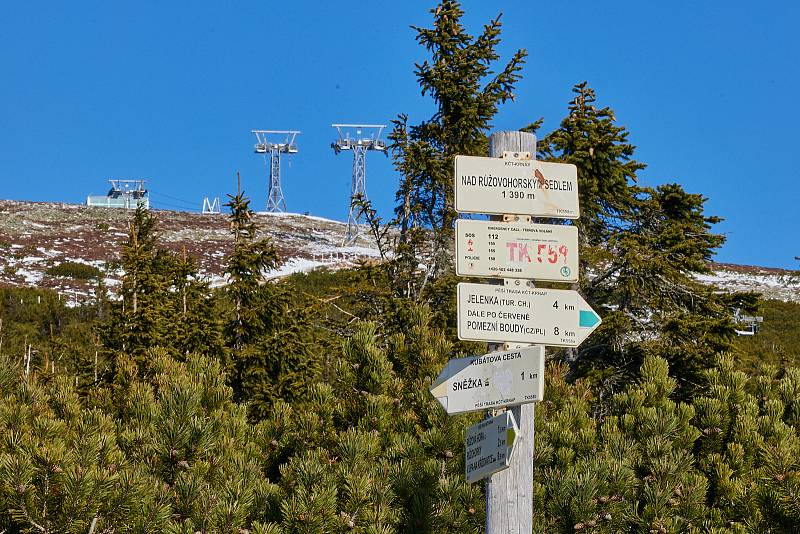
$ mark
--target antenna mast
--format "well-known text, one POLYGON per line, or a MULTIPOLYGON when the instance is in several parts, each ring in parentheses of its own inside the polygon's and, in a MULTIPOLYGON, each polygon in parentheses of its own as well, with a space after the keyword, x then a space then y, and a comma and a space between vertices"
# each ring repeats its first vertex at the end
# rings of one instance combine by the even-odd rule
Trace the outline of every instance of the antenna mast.
POLYGON ((281 154, 286 153, 292 154, 299 152, 295 143, 295 138, 299 131, 259 130, 251 130, 258 140, 254 147, 256 153, 264 155, 266 164, 266 153, 270 154, 270 162, 269 167, 270 177, 266 207, 267 212, 286 212, 285 198, 282 191, 280 176, 281 154))
POLYGON ((359 225, 363 218, 363 213, 356 204, 359 199, 366 200, 366 151, 375 150, 380 151, 387 155, 385 142, 379 138, 386 125, 348 124, 331 124, 337 130, 338 138, 331 146, 336 154, 346 150, 353 150, 353 168, 352 173, 351 196, 349 209, 347 233, 344 240, 343 245, 349 245, 354 243, 361 233, 359 225))

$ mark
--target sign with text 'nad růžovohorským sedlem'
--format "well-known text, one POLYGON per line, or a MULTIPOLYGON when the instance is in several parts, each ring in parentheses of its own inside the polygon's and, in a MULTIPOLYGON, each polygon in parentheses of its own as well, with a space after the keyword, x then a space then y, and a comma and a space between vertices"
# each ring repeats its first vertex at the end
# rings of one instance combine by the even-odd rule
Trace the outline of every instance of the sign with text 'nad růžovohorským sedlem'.
POLYGON ((495 158, 471 156, 455 156, 455 209, 460 212, 496 214, 512 214, 575 219, 579 217, 577 170, 576 165, 509 158, 495 158))

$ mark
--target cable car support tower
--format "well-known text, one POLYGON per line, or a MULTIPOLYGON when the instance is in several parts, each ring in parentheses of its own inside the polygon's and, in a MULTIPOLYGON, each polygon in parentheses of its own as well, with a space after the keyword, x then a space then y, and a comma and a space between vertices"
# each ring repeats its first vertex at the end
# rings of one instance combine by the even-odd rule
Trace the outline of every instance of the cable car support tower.
POLYGON ((282 190, 280 177, 281 165, 281 155, 285 153, 291 154, 299 152, 294 138, 301 131, 257 130, 251 130, 258 140, 254 148, 256 153, 264 155, 266 164, 266 154, 269 153, 270 161, 269 167, 270 177, 266 207, 266 212, 286 212, 285 198, 282 190))
POLYGON ((336 154, 346 150, 353 150, 353 162, 351 192, 347 231, 343 245, 350 245, 354 243, 361 233, 359 224, 363 219, 363 210, 358 204, 358 200, 367 200, 366 189, 366 153, 371 150, 380 151, 387 155, 385 142, 380 138, 385 125, 347 124, 331 124, 337 130, 338 138, 330 145, 336 154))

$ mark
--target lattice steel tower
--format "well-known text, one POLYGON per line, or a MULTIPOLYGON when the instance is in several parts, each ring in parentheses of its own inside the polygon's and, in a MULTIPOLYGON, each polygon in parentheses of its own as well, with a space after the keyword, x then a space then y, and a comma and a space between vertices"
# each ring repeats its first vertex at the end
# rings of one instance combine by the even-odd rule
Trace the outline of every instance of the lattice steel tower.
POLYGON ((281 154, 286 153, 292 154, 299 152, 295 143, 295 138, 299 131, 251 130, 258 140, 255 146, 255 152, 264 155, 266 164, 266 154, 269 153, 270 161, 269 166, 270 178, 266 208, 267 212, 282 212, 286 210, 285 198, 282 190, 280 177, 281 163, 281 154))
POLYGON ((344 150, 353 150, 353 158, 352 180, 347 232, 343 244, 348 245, 354 243, 360 234, 359 222, 363 219, 362 212, 357 203, 358 199, 366 200, 366 153, 370 150, 376 150, 388 155, 386 151, 386 144, 380 137, 385 125, 331 124, 337 130, 338 138, 331 146, 337 154, 344 150))

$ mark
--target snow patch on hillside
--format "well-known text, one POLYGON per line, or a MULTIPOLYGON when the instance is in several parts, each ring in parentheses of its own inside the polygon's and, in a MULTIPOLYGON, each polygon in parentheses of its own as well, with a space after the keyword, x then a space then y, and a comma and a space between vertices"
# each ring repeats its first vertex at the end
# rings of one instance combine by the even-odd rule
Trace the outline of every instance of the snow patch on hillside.
POLYGON ((264 216, 274 217, 291 218, 293 217, 298 218, 302 218, 315 221, 330 223, 335 224, 343 225, 347 224, 343 222, 317 216, 306 214, 295 213, 285 212, 257 212, 257 215, 264 216))
POLYGON ((695 278, 702 283, 714 285, 722 290, 731 292, 740 291, 750 291, 760 293, 766 298, 788 301, 800 302, 800 273, 789 271, 778 271, 774 270, 768 271, 744 272, 737 270, 731 270, 715 269, 712 274, 696 274, 695 278))

